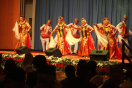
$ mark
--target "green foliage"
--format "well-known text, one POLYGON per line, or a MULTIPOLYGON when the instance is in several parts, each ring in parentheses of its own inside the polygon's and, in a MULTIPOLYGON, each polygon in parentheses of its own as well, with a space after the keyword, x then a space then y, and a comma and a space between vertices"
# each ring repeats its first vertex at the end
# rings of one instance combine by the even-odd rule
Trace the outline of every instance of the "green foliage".
MULTIPOLYGON (((65 71, 65 67, 68 65, 72 65, 75 67, 75 71, 77 69, 77 65, 79 61, 79 59, 74 59, 64 58, 52 57, 54 56, 47 57, 46 55, 47 60, 47 64, 56 66, 56 71, 66 72, 65 71)), ((96 72, 97 71, 99 75, 109 75, 110 65, 116 65, 121 63, 117 62, 110 62, 106 61, 108 62, 100 61, 95 61, 97 64, 96 72)), ((3 56, 2 60, 2 64, 1 65, 3 68, 4 70, 4 66, 6 62, 6 60, 7 60, 11 58, 15 61, 15 63, 18 67, 22 67, 23 60, 25 57, 25 55, 22 56, 21 54, 21 56, 16 54, 2 54, 2 58, 3 56)), ((89 60, 85 61, 88 62, 88 61, 89 60)), ((32 66, 34 67, 33 64, 32 66)))

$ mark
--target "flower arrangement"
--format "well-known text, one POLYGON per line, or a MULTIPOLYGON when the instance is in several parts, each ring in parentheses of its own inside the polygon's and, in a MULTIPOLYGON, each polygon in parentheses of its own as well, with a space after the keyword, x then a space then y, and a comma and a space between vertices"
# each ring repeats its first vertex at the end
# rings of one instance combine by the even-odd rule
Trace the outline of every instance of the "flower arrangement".
MULTIPOLYGON (((77 65, 79 61, 80 60, 75 58, 71 59, 67 58, 62 58, 50 56, 48 57, 49 56, 45 56, 47 60, 47 62, 46 60, 47 64, 51 65, 56 66, 56 71, 59 71, 64 72, 65 67, 68 65, 72 65, 76 68, 74 69, 77 70, 77 65)), ((22 67, 22 64, 25 57, 25 54, 20 55, 16 54, 11 54, 7 53, 9 54, 2 54, 2 64, 1 64, 4 70, 4 66, 6 62, 6 60, 7 60, 11 58, 14 60, 17 65, 17 66, 22 67)), ((109 74, 110 66, 111 65, 121 64, 117 62, 108 62, 100 61, 96 61, 97 65, 96 72, 97 70, 98 74, 103 75, 108 75, 109 74)))

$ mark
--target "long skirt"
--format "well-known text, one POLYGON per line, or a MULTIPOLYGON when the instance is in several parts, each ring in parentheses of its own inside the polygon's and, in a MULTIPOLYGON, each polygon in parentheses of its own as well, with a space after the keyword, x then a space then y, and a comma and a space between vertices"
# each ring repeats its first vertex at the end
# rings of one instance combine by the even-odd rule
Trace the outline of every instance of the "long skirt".
POLYGON ((59 48, 63 56, 64 55, 65 55, 69 53, 70 51, 69 46, 68 48, 68 43, 66 42, 65 37, 60 37, 58 34, 57 39, 58 42, 57 43, 57 48, 59 48))
POLYGON ((25 34, 20 33, 20 40, 18 40, 16 45, 15 48, 15 49, 21 46, 27 46, 30 50, 31 45, 30 41, 30 37, 29 33, 25 34))
POLYGON ((87 38, 83 38, 82 37, 80 46, 79 50, 78 55, 85 56, 89 56, 89 55, 92 50, 95 50, 94 41, 91 35, 90 34, 87 38))
POLYGON ((110 59, 111 58, 115 58, 120 59, 122 58, 122 53, 119 47, 118 46, 116 37, 111 37, 113 38, 108 38, 108 44, 107 48, 106 48, 102 46, 102 49, 100 50, 109 50, 110 59))

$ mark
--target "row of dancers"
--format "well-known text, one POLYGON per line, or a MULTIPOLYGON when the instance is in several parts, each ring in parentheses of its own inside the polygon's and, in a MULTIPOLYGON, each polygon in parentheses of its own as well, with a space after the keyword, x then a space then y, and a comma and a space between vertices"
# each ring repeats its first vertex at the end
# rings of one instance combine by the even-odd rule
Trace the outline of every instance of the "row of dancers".
MULTIPOLYGON (((74 23, 69 23, 71 24, 66 25, 64 20, 63 17, 59 16, 58 19, 58 23, 55 27, 53 31, 52 32, 52 27, 50 26, 51 22, 51 20, 49 20, 48 19, 47 24, 42 25, 40 28, 41 32, 40 36, 41 44, 42 42, 43 51, 45 51, 45 41, 46 43, 46 49, 51 48, 59 48, 63 56, 69 53, 76 53, 77 55, 78 46, 78 42, 81 42, 80 47, 78 53, 78 55, 85 56, 89 56, 90 52, 93 50, 95 50, 94 41, 91 34, 94 30, 98 39, 98 50, 109 50, 110 58, 121 58, 122 56, 122 51, 121 53, 122 47, 122 38, 129 46, 127 38, 127 36, 128 38, 130 33, 132 36, 132 32, 129 30, 128 29, 126 24, 127 16, 128 15, 124 15, 123 17, 123 21, 119 23, 116 27, 112 25, 109 21, 107 17, 103 18, 103 23, 95 24, 93 24, 93 27, 87 24, 86 20, 83 18, 81 20, 81 26, 78 25, 79 20, 76 17, 74 23), (119 31, 118 38, 115 36, 117 32, 118 31, 119 31), (56 35, 54 39, 53 36, 52 36, 55 31, 56 33, 56 35), (119 42, 119 46, 118 48, 117 40, 119 42), (73 45, 75 45, 74 50, 73 52, 73 45), (78 32, 80 33, 80 37, 79 38, 78 32), (69 46, 70 44, 70 48, 69 50, 69 46), (50 39, 50 43, 49 41, 50 39)), ((30 39, 30 37, 28 33, 31 28, 30 26, 22 16, 20 18, 20 22, 18 23, 19 33, 20 36, 18 40, 19 40, 16 46, 16 48, 20 46, 26 46, 30 47, 31 45, 29 41, 30 39)), ((129 54, 129 50, 126 48, 125 47, 125 52, 127 55, 129 54)), ((15 28, 14 29, 15 31, 15 28)))

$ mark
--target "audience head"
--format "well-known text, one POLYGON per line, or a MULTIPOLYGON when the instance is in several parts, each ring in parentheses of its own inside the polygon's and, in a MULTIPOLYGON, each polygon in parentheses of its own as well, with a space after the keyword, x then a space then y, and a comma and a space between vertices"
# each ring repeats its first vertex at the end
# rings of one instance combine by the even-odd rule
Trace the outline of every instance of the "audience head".
POLYGON ((118 85, 122 83, 124 79, 123 68, 121 64, 120 65, 112 66, 110 66, 110 75, 109 76, 112 81, 116 84, 118 85))
POLYGON ((45 56, 41 55, 39 55, 35 56, 35 58, 33 59, 33 63, 35 68, 38 69, 43 65, 46 65, 46 60, 45 56))
POLYGON ((26 54, 23 62, 23 70, 27 73, 34 71, 33 70, 33 69, 32 65, 31 65, 33 61, 33 57, 32 54, 28 53, 30 54, 26 54))
POLYGON ((75 67, 71 65, 67 65, 69 66, 66 66, 65 71, 67 78, 74 77, 75 77, 75 67))
POLYGON ((96 71, 96 69, 97 63, 94 61, 90 60, 87 64, 87 69, 90 69, 88 70, 92 72, 96 71))
POLYGON ((4 72, 7 73, 9 71, 11 70, 9 69, 16 67, 16 65, 13 59, 8 59, 5 64, 4 72))
POLYGON ((24 88, 25 82, 25 73, 23 69, 18 67, 14 67, 12 68, 11 68, 9 72, 5 75, 5 79, 6 85, 5 83, 5 88, 24 88))
POLYGON ((55 77, 56 77, 56 67, 51 65, 43 65, 45 64, 41 65, 40 72, 38 73, 43 74, 51 75, 55 77), (49 71, 49 69, 50 69, 50 70, 49 71))
MULTIPOLYGON (((42 85, 49 88, 53 88, 55 84, 56 76, 56 70, 55 66, 49 65, 43 66, 45 65, 41 65, 41 68, 39 73, 37 77, 37 85, 42 85)), ((36 88, 37 88, 37 87, 36 86, 36 88)))
POLYGON ((27 65, 31 65, 33 61, 33 56, 30 52, 29 54, 25 54, 25 57, 23 61, 23 66, 27 65))
POLYGON ((84 60, 80 60, 77 66, 77 76, 81 78, 85 78, 87 73, 86 65, 86 61, 84 60))

